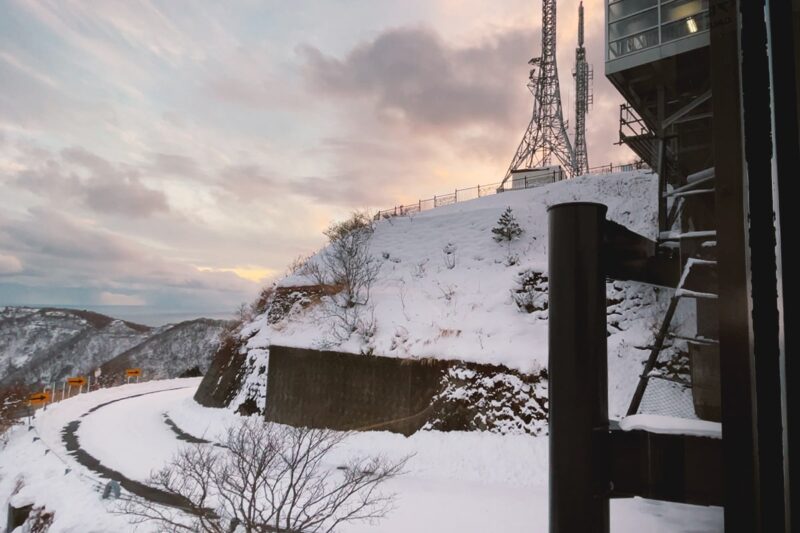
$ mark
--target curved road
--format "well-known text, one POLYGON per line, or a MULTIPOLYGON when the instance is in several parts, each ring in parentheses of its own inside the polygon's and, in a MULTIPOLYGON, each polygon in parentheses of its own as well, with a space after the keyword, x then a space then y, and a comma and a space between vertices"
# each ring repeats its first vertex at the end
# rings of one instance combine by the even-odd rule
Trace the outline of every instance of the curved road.
MULTIPOLYGON (((189 512, 194 512, 187 499, 181 496, 169 493, 129 478, 118 471, 104 465, 96 458, 81 447, 77 433, 82 421, 74 420, 65 425, 62 431, 62 440, 68 452, 82 465, 105 478, 119 482, 121 486, 129 492, 152 502, 180 509, 189 512)), ((80 416, 84 418, 98 410, 111 404, 139 397, 187 388, 188 387, 176 387, 174 388, 132 395, 103 403, 93 407, 80 416)), ((209 443, 184 432, 165 414, 164 423, 176 434, 176 438, 190 443, 209 443)))

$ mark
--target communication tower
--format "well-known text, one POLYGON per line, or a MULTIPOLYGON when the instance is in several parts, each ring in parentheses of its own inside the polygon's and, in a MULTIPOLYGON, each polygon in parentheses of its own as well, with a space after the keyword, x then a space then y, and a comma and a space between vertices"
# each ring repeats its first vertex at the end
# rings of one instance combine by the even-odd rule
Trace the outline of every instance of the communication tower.
POLYGON ((583 2, 579 6, 578 45, 576 52, 575 70, 573 72, 576 93, 575 106, 575 132, 573 148, 574 154, 572 165, 572 176, 583 175, 588 169, 588 156, 586 144, 586 115, 592 102, 591 85, 593 73, 586 60, 586 51, 584 47, 584 17, 583 2))
POLYGON ((582 172, 588 167, 585 140, 585 117, 591 98, 589 94, 589 83, 591 79, 591 70, 586 62, 583 44, 583 8, 580 4, 579 46, 576 50, 576 68, 575 75, 577 87, 576 108, 576 132, 575 139, 578 150, 574 149, 567 132, 567 125, 563 116, 556 57, 556 0, 542 0, 542 33, 541 56, 528 61, 532 68, 529 73, 528 88, 534 97, 532 117, 503 180, 503 185, 511 178, 512 172, 549 166, 553 164, 560 165, 570 177, 582 172))

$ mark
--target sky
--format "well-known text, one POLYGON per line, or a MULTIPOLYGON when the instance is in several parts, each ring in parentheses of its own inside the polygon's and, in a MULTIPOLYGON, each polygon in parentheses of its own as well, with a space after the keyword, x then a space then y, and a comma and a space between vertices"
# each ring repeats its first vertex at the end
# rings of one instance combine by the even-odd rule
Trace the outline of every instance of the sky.
MULTIPOLYGON (((500 181, 530 119, 532 98, 526 87, 529 58, 539 55, 541 2, 514 0, 358 0, 324 1, 200 0, 138 1, 0 0, 0 305, 58 305, 151 310, 201 315, 231 312, 282 273, 294 258, 311 253, 324 243, 323 229, 357 209, 377 210, 466 187, 500 181)), ((627 149, 615 145, 620 97, 603 75, 603 0, 585 1, 587 56, 594 69, 594 103, 586 125, 590 166, 633 160, 627 149)), ((577 0, 558 3, 558 61, 565 116, 570 118, 574 101, 573 69, 577 30, 577 0)))

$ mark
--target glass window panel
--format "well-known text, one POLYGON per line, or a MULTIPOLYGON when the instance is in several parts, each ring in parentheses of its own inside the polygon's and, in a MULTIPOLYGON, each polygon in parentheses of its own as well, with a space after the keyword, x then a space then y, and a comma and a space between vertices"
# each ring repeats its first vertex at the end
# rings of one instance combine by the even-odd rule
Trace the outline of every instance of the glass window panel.
POLYGON ((661 20, 662 24, 675 21, 686 18, 690 16, 698 14, 699 12, 708 10, 708 0, 677 0, 661 6, 661 20))
POLYGON ((615 40, 624 36, 640 32, 658 24, 658 13, 656 9, 652 9, 643 13, 609 24, 609 30, 608 32, 609 40, 615 40))
POLYGON ((615 41, 609 43, 609 59, 614 59, 640 50, 654 46, 658 44, 658 30, 655 28, 650 30, 615 41))
POLYGON ((688 17, 685 19, 670 23, 662 26, 662 41, 667 42, 696 33, 704 31, 709 29, 709 20, 708 13, 706 12, 697 15, 688 17))
POLYGON ((613 22, 631 14, 649 8, 656 6, 658 0, 621 0, 608 6, 608 21, 613 22))

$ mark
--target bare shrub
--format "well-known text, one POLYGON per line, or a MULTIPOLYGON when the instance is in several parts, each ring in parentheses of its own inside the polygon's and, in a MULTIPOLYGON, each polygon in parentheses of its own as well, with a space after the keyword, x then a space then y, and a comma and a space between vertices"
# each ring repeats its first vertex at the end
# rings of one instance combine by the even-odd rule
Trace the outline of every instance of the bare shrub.
POLYGON ((336 531, 340 525, 358 521, 373 521, 384 517, 391 509, 395 495, 380 492, 384 483, 402 473, 407 457, 394 463, 380 457, 357 458, 334 470, 323 465, 329 455, 349 434, 320 429, 298 428, 267 423, 261 420, 249 419, 229 428, 222 439, 221 446, 198 444, 183 448, 168 465, 151 476, 150 484, 165 492, 186 498, 188 513, 165 507, 137 498, 126 498, 117 512, 129 515, 134 523, 157 522, 159 531, 178 532, 182 531, 221 533, 230 531, 327 533, 336 531))
POLYGON ((427 264, 429 260, 426 258, 419 262, 414 265, 412 272, 412 276, 418 279, 422 279, 426 274, 426 270, 427 264))
MULTIPOLYGON (((374 320, 367 326, 362 318, 362 311, 369 301, 371 287, 377 276, 382 263, 370 253, 370 241, 373 231, 372 220, 367 214, 355 212, 348 220, 332 224, 324 234, 331 240, 329 246, 321 252, 319 260, 307 262, 307 273, 322 283, 336 286, 339 291, 331 296, 332 305, 328 307, 329 317, 332 321, 332 334, 339 343, 346 340, 357 331, 374 332, 374 320)), ((364 339, 369 342, 368 335, 364 339)))
POLYGON ((509 250, 506 256, 504 265, 509 266, 514 266, 519 264, 520 260, 519 255, 514 253, 513 253, 509 250))
POLYGON ((525 269, 517 274, 515 282, 516 286, 511 292, 511 296, 519 309, 527 313, 531 313, 545 311, 548 309, 548 278, 546 274, 530 269, 525 269))
POLYGON ((50 528, 54 520, 54 512, 49 512, 42 506, 32 508, 28 519, 26 521, 27 531, 30 533, 46 533, 50 528))
MULTIPOLYGON (((262 288, 257 299, 251 304, 249 315, 252 319, 253 316, 259 315, 267 311, 273 298, 275 291, 275 284, 262 288)), ((240 307, 240 318, 244 319, 248 318, 248 314, 242 312, 240 307)))
POLYGON ((298 272, 301 275, 313 281, 317 285, 325 285, 329 284, 329 277, 327 274, 323 264, 319 260, 312 258, 304 264, 298 272))
POLYGON ((305 266, 308 262, 311 256, 301 254, 291 261, 287 268, 287 274, 301 274, 305 266))
POLYGON ((443 257, 444 263, 447 269, 452 270, 456 265, 456 247, 453 243, 449 243, 443 247, 443 257))
POLYGON ((453 302, 456 292, 456 287, 452 285, 448 285, 443 287, 437 283, 438 288, 442 295, 442 298, 449 302, 453 302))
POLYGON ((0 440, 5 433, 15 422, 15 418, 19 412, 25 405, 27 398, 27 392, 23 386, 15 385, 0 387, 0 440))
POLYGON ((372 234, 371 229, 361 228, 339 236, 325 251, 322 258, 327 275, 333 284, 343 288, 335 302, 341 307, 349 308, 359 305, 367 305, 369 298, 371 285, 376 278, 381 265, 371 254, 369 248, 369 240, 372 234))
POLYGON ((219 335, 220 346, 233 345, 239 342, 239 334, 244 324, 253 319, 253 308, 258 304, 258 300, 251 306, 243 303, 237 309, 232 320, 224 326, 219 335))
POLYGON ((329 226, 323 233, 328 238, 331 244, 354 232, 359 232, 366 231, 371 234, 374 229, 374 225, 373 220, 366 211, 357 211, 352 213, 350 217, 346 220, 332 223, 329 226))

